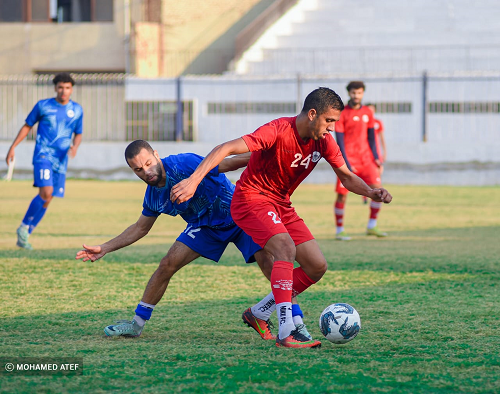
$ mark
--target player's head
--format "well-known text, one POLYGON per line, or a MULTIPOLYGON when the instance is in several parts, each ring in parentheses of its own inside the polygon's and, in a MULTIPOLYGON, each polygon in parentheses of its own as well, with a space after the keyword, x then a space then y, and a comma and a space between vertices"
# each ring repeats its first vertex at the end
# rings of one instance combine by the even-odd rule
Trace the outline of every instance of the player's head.
POLYGON ((163 180, 163 166, 157 151, 153 149, 147 141, 141 140, 136 140, 128 145, 125 151, 125 158, 129 166, 139 178, 149 185, 156 186, 163 180))
POLYGON ((366 104, 366 105, 373 113, 374 115, 376 112, 376 106, 374 104, 370 103, 366 104))
POLYGON ((53 82, 55 87, 56 95, 57 93, 56 100, 64 105, 69 102, 73 89, 75 82, 69 73, 59 73, 54 77, 53 82))
POLYGON ((326 112, 330 109, 335 109, 341 111, 345 108, 341 98, 337 93, 330 89, 325 87, 321 87, 312 91, 306 98, 301 112, 307 114, 309 110, 314 109, 316 113, 320 115, 326 112))
POLYGON ((364 95, 365 89, 365 85, 363 81, 351 81, 346 87, 347 90, 349 95, 351 104, 356 105, 360 105, 364 95))
POLYGON ((334 123, 339 120, 341 111, 344 109, 344 105, 339 95, 329 88, 321 87, 311 92, 305 99, 303 108, 301 112, 301 116, 307 116, 308 122, 308 129, 310 138, 317 140, 325 138, 328 133, 334 131, 334 123))

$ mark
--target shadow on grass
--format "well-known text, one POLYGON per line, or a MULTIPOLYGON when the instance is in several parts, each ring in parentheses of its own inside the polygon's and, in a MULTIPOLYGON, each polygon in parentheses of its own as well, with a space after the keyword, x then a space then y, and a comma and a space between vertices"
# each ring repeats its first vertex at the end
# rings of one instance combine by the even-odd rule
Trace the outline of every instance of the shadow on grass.
POLYGON ((306 292, 301 297, 306 322, 312 335, 321 338, 317 321, 322 310, 332 302, 343 301, 356 306, 362 317, 361 335, 347 345, 340 346, 324 341, 321 349, 300 350, 276 349, 272 341, 262 341, 254 331, 243 325, 241 318, 242 311, 257 300, 244 297, 169 305, 159 303, 141 338, 106 338, 101 330, 116 319, 132 318, 134 305, 127 308, 20 316, 2 319, 1 355, 16 357, 84 357, 84 376, 68 378, 32 377, 17 378, 2 376, 2 387, 25 393, 35 383, 48 392, 66 392, 57 386, 63 381, 70 386, 69 392, 91 392, 95 390, 122 390, 140 386, 156 389, 147 392, 165 392, 165 382, 172 383, 172 392, 254 392, 267 387, 270 392, 330 392, 331 382, 341 376, 334 390, 347 389, 364 393, 368 387, 405 392, 434 392, 439 388, 454 392, 476 392, 478 378, 483 381, 482 389, 492 390, 499 362, 494 339, 496 317, 491 312, 491 302, 499 303, 494 289, 470 282, 440 281, 400 285, 396 283, 388 285, 330 292, 306 292), (464 315, 468 321, 482 322, 464 331, 464 315), (478 295, 484 301, 475 305, 469 301, 478 295), (281 389, 291 378, 295 386, 289 389, 281 389))

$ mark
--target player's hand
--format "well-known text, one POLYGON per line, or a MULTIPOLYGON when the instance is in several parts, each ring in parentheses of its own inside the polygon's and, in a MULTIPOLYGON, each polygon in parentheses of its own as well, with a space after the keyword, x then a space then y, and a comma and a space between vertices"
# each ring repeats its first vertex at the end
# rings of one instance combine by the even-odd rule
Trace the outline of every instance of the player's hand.
POLYGON ((375 159, 375 162, 378 167, 381 167, 383 163, 380 159, 375 159))
POLYGON ((198 184, 191 180, 191 178, 186 178, 172 187, 170 195, 170 199, 173 203, 180 204, 192 198, 196 191, 198 184))
POLYGON ((372 191, 371 196, 369 196, 371 199, 377 202, 390 203, 392 200, 392 196, 386 189, 382 188, 375 188, 377 189, 372 189, 372 191))
POLYGON ((13 161, 15 156, 15 152, 14 148, 10 148, 7 154, 6 158, 6 162, 8 166, 9 166, 12 161, 13 161))
POLYGON ((77 252, 75 259, 83 259, 81 260, 85 262, 89 260, 93 261, 94 262, 102 257, 107 253, 103 251, 101 246, 88 246, 84 244, 83 245, 84 249, 77 252))
POLYGON ((77 148, 74 147, 76 146, 71 146, 68 152, 68 154, 70 158, 74 158, 76 156, 77 152, 77 148))

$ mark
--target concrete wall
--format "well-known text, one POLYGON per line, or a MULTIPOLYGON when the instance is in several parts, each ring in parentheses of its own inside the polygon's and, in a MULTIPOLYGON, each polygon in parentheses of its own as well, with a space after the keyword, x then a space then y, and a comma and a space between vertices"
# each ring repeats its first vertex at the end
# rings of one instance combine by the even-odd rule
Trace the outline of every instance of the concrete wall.
POLYGON ((162 0, 163 46, 164 54, 162 75, 166 77, 189 73, 200 74, 207 74, 220 73, 226 70, 228 64, 233 58, 236 35, 249 23, 258 16, 260 12, 271 4, 274 0, 207 0, 203 1, 195 0, 162 0))
POLYGON ((37 71, 69 71, 124 72, 125 66, 123 0, 114 0, 114 22, 60 23, 0 23, 0 74, 30 74, 37 71))
MULTIPOLYGON (((431 164, 415 163, 394 163, 388 162, 385 169, 383 180, 386 184, 440 185, 461 186, 471 185, 475 186, 500 185, 500 163, 435 163, 431 164)), ((125 163, 124 154, 128 142, 87 142, 83 141, 76 158, 70 159, 68 169, 68 177, 85 178, 95 178, 105 180, 133 180, 137 179, 125 163)), ((191 152, 206 156, 213 148, 215 143, 178 143, 152 142, 153 148, 157 150, 161 157, 186 152, 191 152)), ((16 148, 16 162, 14 174, 14 179, 32 179, 33 173, 31 162, 35 143, 25 141, 16 148)), ((316 168, 304 182, 313 183, 332 184, 333 194, 333 184, 336 180, 335 174, 329 165, 322 159, 316 168)), ((10 143, 0 141, 0 178, 6 174, 7 170, 5 159, 10 143)), ((436 157, 440 152, 428 145, 420 144, 418 151, 425 157, 436 157)), ((241 171, 226 174, 233 182, 240 178, 241 171)), ((0 180, 0 196, 2 188, 0 180)))

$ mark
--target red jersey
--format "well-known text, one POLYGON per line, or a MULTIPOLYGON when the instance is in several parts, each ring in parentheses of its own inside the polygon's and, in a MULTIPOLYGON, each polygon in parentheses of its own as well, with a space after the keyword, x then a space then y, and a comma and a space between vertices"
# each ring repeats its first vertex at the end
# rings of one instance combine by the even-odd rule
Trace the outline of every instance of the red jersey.
POLYGON ((276 119, 262 126, 252 133, 242 137, 252 154, 249 162, 236 185, 236 192, 265 196, 275 200, 289 202, 290 197, 296 188, 311 172, 322 157, 334 168, 338 168, 345 164, 342 154, 334 138, 329 134, 323 139, 316 141, 310 139, 306 142, 300 137, 296 128, 296 116, 276 119))
POLYGON ((344 139, 347 158, 351 165, 355 165, 363 161, 363 157, 369 155, 373 160, 373 158, 368 141, 368 128, 374 128, 374 119, 372 111, 366 106, 362 106, 357 110, 347 105, 341 113, 340 119, 335 125, 335 132, 344 133, 344 139))
POLYGON ((379 120, 374 118, 374 122, 375 138, 377 152, 379 156, 379 159, 382 160, 382 157, 380 149, 380 138, 379 133, 380 133, 384 131, 384 127, 382 121, 379 120))

